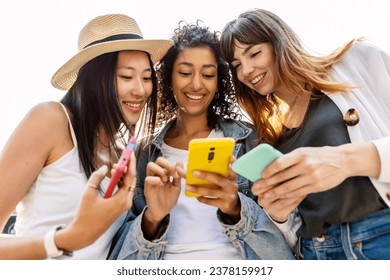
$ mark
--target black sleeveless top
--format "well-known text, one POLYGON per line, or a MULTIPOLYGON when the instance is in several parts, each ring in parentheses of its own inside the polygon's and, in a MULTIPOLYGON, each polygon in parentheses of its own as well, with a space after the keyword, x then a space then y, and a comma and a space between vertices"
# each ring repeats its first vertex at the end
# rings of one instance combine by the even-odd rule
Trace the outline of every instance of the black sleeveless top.
MULTIPOLYGON (((387 206, 382 199, 372 184, 368 177, 349 177, 338 186, 327 191, 308 195, 298 207, 300 213, 302 217, 302 224, 297 233, 300 236, 305 238, 318 236, 325 230, 331 226, 340 224, 346 222, 352 222, 362 218, 371 213, 387 208, 387 206)), ((322 93, 318 93, 311 100, 303 122, 300 127, 292 129, 284 128, 276 148, 283 153, 287 153, 297 148, 308 146, 314 147, 325 146, 337 146, 351 142, 343 119, 343 115, 331 99, 322 93)))

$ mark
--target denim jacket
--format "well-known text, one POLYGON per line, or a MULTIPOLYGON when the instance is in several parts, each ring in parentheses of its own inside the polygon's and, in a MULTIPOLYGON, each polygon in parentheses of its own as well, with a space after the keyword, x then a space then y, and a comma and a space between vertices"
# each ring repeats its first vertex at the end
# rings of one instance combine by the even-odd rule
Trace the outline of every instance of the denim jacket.
MULTIPOLYGON (((146 240, 141 229, 142 216, 147 206, 144 194, 144 180, 146 176, 146 166, 148 162, 155 162, 158 157, 162 155, 161 148, 165 134, 175 121, 171 121, 153 138, 142 141, 143 150, 139 150, 140 144, 136 145, 138 149, 137 176, 137 186, 132 209, 128 214, 126 221, 113 240, 109 259, 163 259, 167 233, 170 221, 169 215, 162 221, 158 238, 152 241, 146 240)), ((241 203, 241 220, 235 224, 230 224, 221 211, 216 213, 221 224, 221 228, 244 259, 294 259, 293 255, 282 234, 257 203, 251 191, 251 183, 245 178, 238 176, 239 196, 241 203)), ((225 137, 233 137, 236 142, 233 154, 237 158, 241 156, 254 147, 257 137, 253 126, 242 121, 228 120, 219 120, 219 126, 225 137)))

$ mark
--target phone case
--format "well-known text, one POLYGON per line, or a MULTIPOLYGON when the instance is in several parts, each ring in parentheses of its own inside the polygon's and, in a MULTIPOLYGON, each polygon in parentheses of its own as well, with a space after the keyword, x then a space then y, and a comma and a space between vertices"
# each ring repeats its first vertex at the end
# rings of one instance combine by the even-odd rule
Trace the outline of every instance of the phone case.
POLYGON ((130 160, 131 154, 133 150, 136 143, 136 138, 132 136, 127 146, 123 152, 120 159, 119 159, 117 168, 116 168, 114 173, 111 179, 104 195, 104 198, 110 198, 112 194, 124 172, 126 167, 128 164, 130 160))
POLYGON ((261 179, 261 173, 265 167, 269 165, 274 160, 282 155, 282 153, 268 144, 262 143, 242 156, 232 163, 232 169, 238 174, 253 182, 257 181, 257 180, 261 179))
MULTIPOLYGON (((233 138, 228 137, 224 138, 210 138, 194 139, 189 142, 189 152, 187 168, 186 181, 188 185, 210 184, 206 181, 195 177, 191 174, 194 170, 207 171, 227 175, 229 170, 229 161, 234 149, 235 141, 233 138)), ((186 196, 198 196, 200 195, 186 191, 186 196)))

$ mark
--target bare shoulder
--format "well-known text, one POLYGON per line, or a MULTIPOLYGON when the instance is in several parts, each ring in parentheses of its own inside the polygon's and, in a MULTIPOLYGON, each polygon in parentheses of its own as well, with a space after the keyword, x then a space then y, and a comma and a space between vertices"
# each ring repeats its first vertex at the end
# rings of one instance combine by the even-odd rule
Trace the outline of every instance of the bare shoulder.
POLYGON ((36 105, 31 109, 27 115, 28 118, 36 119, 43 123, 52 124, 63 121, 67 122, 67 119, 64 110, 61 105, 60 103, 51 101, 49 102, 43 102, 36 105))
POLYGON ((29 111, 15 130, 14 134, 18 135, 17 139, 27 139, 35 143, 39 143, 42 145, 46 144, 50 147, 57 138, 63 136, 64 131, 68 131, 68 121, 65 113, 61 105, 57 102, 44 102, 36 105, 29 111))
POLYGON ((33 151, 37 155, 41 155, 41 162, 43 161, 47 164, 53 162, 59 158, 73 147, 73 144, 69 130, 69 122, 62 106, 57 102, 44 102, 36 105, 29 111, 15 130, 9 141, 9 148, 14 149, 23 148, 23 150, 33 151))

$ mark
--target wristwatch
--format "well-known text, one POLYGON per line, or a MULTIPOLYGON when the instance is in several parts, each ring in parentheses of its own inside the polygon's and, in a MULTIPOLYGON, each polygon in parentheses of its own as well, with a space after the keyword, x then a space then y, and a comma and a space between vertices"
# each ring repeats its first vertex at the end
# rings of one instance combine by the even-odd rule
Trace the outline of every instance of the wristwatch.
POLYGON ((55 241, 55 232, 65 227, 63 226, 65 225, 61 225, 55 227, 46 233, 46 234, 44 238, 44 247, 48 258, 52 258, 59 257, 63 255, 72 256, 74 252, 70 252, 58 249, 56 244, 55 241))

